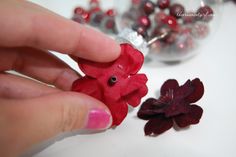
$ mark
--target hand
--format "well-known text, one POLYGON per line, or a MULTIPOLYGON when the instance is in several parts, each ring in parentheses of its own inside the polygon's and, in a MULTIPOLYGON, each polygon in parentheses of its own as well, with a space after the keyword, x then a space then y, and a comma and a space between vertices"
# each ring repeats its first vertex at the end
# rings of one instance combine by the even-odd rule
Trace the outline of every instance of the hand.
POLYGON ((106 62, 114 60, 119 56, 120 48, 114 41, 102 34, 89 28, 62 17, 41 7, 26 1, 8 0, 1 0, 0 5, 0 102, 0 156, 8 157, 9 156, 17 156, 23 153, 34 145, 55 136, 60 133, 70 131, 82 129, 106 129, 110 127, 111 123, 111 116, 107 107, 101 102, 81 93, 69 92, 72 82, 80 76, 66 64, 50 53, 48 50, 52 50, 72 56, 88 59, 99 62, 106 62), (35 79, 34 80, 7 73, 8 70, 14 70, 35 79), (47 86, 47 83, 54 86, 47 86))

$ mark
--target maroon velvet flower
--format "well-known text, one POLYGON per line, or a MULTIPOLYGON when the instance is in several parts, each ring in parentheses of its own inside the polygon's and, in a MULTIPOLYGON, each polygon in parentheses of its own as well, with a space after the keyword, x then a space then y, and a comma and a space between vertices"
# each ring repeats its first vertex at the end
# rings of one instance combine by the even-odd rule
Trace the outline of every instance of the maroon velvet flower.
POLYGON ((162 86, 160 91, 160 95, 159 99, 151 98, 147 99, 142 105, 138 113, 138 117, 148 121, 145 126, 144 130, 146 135, 158 135, 168 130, 175 124, 181 128, 186 127, 190 125, 199 123, 201 117, 203 112, 202 108, 194 104, 190 104, 196 102, 203 96, 204 92, 204 87, 202 82, 197 78, 191 81, 189 79, 184 85, 180 86, 176 80, 172 79, 166 81, 162 86))
POLYGON ((112 62, 108 63, 97 63, 82 59, 78 59, 79 66, 82 71, 87 75, 75 81, 72 86, 72 91, 81 92, 89 95, 100 100, 106 104, 110 110, 113 117, 113 125, 119 125, 123 120, 126 116, 128 111, 128 104, 134 107, 139 105, 142 97, 146 95, 148 90, 146 85, 147 79, 146 74, 137 74, 143 64, 144 58, 143 54, 128 44, 121 44, 121 53, 120 57, 116 60, 112 62))

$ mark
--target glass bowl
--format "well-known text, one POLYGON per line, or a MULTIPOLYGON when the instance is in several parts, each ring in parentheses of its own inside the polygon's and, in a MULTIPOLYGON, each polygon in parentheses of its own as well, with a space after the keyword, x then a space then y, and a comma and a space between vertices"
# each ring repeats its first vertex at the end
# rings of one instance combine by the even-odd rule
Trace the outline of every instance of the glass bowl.
POLYGON ((116 20, 118 32, 121 32, 126 28, 134 29, 148 43, 149 53, 145 56, 154 61, 173 62, 177 62, 189 59, 201 52, 201 48, 206 44, 219 25, 221 0, 154 0, 117 0, 113 2, 118 13, 116 20))

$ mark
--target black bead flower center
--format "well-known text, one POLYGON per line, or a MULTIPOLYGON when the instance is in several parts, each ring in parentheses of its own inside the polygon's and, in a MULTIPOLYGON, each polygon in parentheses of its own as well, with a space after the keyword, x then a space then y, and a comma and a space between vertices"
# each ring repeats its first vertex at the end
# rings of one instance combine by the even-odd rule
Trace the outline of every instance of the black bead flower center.
POLYGON ((113 75, 113 76, 110 77, 108 81, 108 85, 112 86, 118 81, 117 77, 113 75))

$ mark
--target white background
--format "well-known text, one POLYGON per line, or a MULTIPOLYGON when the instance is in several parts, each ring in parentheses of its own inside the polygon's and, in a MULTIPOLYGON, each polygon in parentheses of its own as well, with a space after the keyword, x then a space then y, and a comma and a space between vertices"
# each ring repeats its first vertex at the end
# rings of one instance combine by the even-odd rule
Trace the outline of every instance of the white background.
MULTIPOLYGON (((205 157, 209 156, 220 157, 235 157, 236 139, 236 69, 236 5, 228 3, 220 8, 221 14, 215 27, 216 28, 209 42, 203 43, 201 47, 198 51, 201 53, 192 59, 177 65, 144 65, 141 71, 147 74, 149 80, 148 82, 149 92, 146 98, 155 96, 163 82, 171 77, 177 79, 180 83, 184 83, 188 79, 193 79, 198 76, 204 82, 205 88, 205 95, 197 104, 201 106, 204 110, 203 116, 199 125, 192 126, 188 129, 178 131, 171 129, 163 134, 155 138, 144 136, 143 128, 146 122, 136 118, 137 109, 133 110, 119 127, 95 134, 76 134, 58 141, 50 145, 46 144, 42 145, 44 149, 33 157, 93 157, 97 156, 106 157, 110 156, 115 157, 151 157, 155 156, 166 157, 205 157)), ((70 18, 74 7, 79 4, 86 5, 86 1, 78 0, 57 1, 55 0, 48 1, 44 0, 33 0, 37 3, 56 12, 61 15, 70 18)), ((58 55, 75 69, 78 69, 76 64, 66 56, 58 55)), ((112 6, 112 0, 106 0, 104 7, 112 6)))

